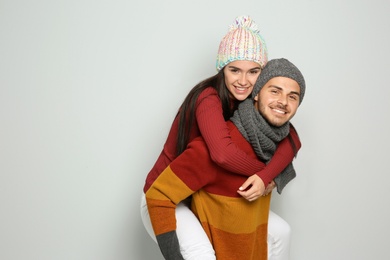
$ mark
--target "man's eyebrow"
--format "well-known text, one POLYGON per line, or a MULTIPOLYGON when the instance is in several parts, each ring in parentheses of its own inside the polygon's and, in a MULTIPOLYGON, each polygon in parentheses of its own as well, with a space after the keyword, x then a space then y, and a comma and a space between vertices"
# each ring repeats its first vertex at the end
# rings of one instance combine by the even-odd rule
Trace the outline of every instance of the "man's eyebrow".
POLYGON ((269 85, 269 88, 275 88, 279 90, 284 90, 282 88, 276 85, 269 85))
POLYGON ((300 96, 300 93, 295 91, 291 91, 290 94, 294 94, 300 96))
MULTIPOLYGON (((283 91, 283 88, 280 87, 275 85, 269 85, 270 88, 275 88, 279 90, 283 91)), ((292 91, 288 94, 294 94, 300 96, 300 93, 296 91, 292 91)))

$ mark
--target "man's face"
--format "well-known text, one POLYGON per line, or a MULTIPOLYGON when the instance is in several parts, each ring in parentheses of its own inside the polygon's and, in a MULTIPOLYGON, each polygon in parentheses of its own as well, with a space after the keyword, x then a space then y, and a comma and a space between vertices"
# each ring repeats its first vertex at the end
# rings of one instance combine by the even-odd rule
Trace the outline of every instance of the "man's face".
POLYGON ((255 107, 268 122, 270 124, 274 126, 281 126, 291 119, 295 114, 297 110, 299 105, 300 95, 300 88, 298 84, 295 80, 289 78, 283 77, 275 77, 268 81, 255 98, 255 107))

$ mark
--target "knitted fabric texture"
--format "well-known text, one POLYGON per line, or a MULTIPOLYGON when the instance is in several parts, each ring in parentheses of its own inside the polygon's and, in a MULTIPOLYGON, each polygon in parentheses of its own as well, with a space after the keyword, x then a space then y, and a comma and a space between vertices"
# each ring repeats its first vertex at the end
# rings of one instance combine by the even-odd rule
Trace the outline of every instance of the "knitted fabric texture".
POLYGON ((275 77, 286 77, 295 80, 298 84, 300 88, 300 100, 299 105, 301 103, 305 94, 305 81, 303 76, 299 69, 291 62, 284 58, 274 59, 269 61, 261 73, 256 82, 252 94, 253 99, 260 91, 263 86, 270 80, 275 77))
POLYGON ((255 22, 248 16, 240 16, 235 19, 234 23, 230 25, 228 33, 223 38, 220 43, 217 56, 216 67, 218 72, 229 63, 238 60, 244 60, 256 62, 263 68, 266 64, 268 60, 268 51, 264 40, 255 22))
MULTIPOLYGON (((271 196, 262 196, 254 201, 249 202, 237 193, 237 188, 247 180, 247 176, 233 173, 219 166, 211 159, 208 148, 202 137, 198 137, 190 142, 186 150, 169 165, 154 182, 145 194, 150 218, 156 238, 161 250, 168 259, 181 259, 178 252, 179 242, 175 237, 177 225, 176 214, 176 207, 179 202, 191 196, 192 197, 191 210, 198 219, 209 239, 215 251, 216 259, 224 260, 233 259, 248 259, 267 260, 267 232, 269 209, 271 196)), ((226 124, 230 132, 232 140, 249 158, 258 158, 250 145, 230 120, 226 124)))
MULTIPOLYGON (((256 109, 251 99, 246 99, 245 101, 241 102, 230 120, 236 125, 240 132, 251 145, 259 158, 267 163, 270 161, 276 150, 277 144, 289 134, 289 121, 280 127, 276 127, 269 124, 256 109)), ((291 162, 274 180, 277 186, 278 193, 280 194, 289 181, 295 178, 296 174, 291 162)))

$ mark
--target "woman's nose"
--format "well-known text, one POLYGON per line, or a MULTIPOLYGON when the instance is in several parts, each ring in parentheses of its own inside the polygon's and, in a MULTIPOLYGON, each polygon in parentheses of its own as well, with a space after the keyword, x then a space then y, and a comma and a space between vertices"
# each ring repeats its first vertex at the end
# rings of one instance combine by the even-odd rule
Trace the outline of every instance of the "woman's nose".
POLYGON ((240 85, 246 85, 247 83, 247 79, 245 74, 243 74, 239 77, 238 82, 240 85))

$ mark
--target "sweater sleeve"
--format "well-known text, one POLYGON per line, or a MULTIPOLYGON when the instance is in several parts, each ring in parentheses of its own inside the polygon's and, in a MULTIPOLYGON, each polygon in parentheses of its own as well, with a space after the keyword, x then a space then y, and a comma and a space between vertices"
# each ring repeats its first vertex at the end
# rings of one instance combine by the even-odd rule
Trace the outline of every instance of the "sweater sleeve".
MULTIPOLYGON (((198 126, 201 134, 205 141, 210 152, 210 156, 214 162, 223 168, 241 175, 249 176, 256 174, 262 179, 265 185, 271 182, 294 158, 294 150, 287 137, 280 143, 274 155, 268 165, 264 169, 264 164, 257 160, 250 157, 244 152, 238 148, 232 140, 227 126, 223 116, 223 112, 221 102, 216 92, 198 100, 196 116, 198 126)), ((298 140, 293 137, 294 141, 298 140)), ((299 148, 300 143, 298 138, 299 148)))
POLYGON ((196 191, 200 189, 208 182, 212 179, 212 174, 203 174, 207 169, 208 161, 211 161, 206 145, 199 138, 191 142, 187 149, 168 166, 153 183, 145 195, 150 218, 155 235, 161 251, 165 258, 170 260, 183 259, 180 250, 180 246, 176 231, 176 217, 175 213, 176 205, 181 201, 185 199, 196 191))
POLYGON ((264 168, 264 164, 258 160, 250 157, 243 151, 232 141, 227 124, 223 116, 223 111, 221 102, 216 92, 215 91, 205 97, 200 97, 198 100, 196 112, 196 118, 200 133, 206 143, 210 153, 211 159, 218 165, 226 170, 247 176, 251 176, 263 168, 264 168))
POLYGON ((175 174, 169 165, 154 182, 145 195, 149 214, 153 229, 160 249, 165 259, 171 260, 184 259, 181 254, 180 247, 176 232, 176 219, 175 210, 178 203, 193 193, 175 174))

